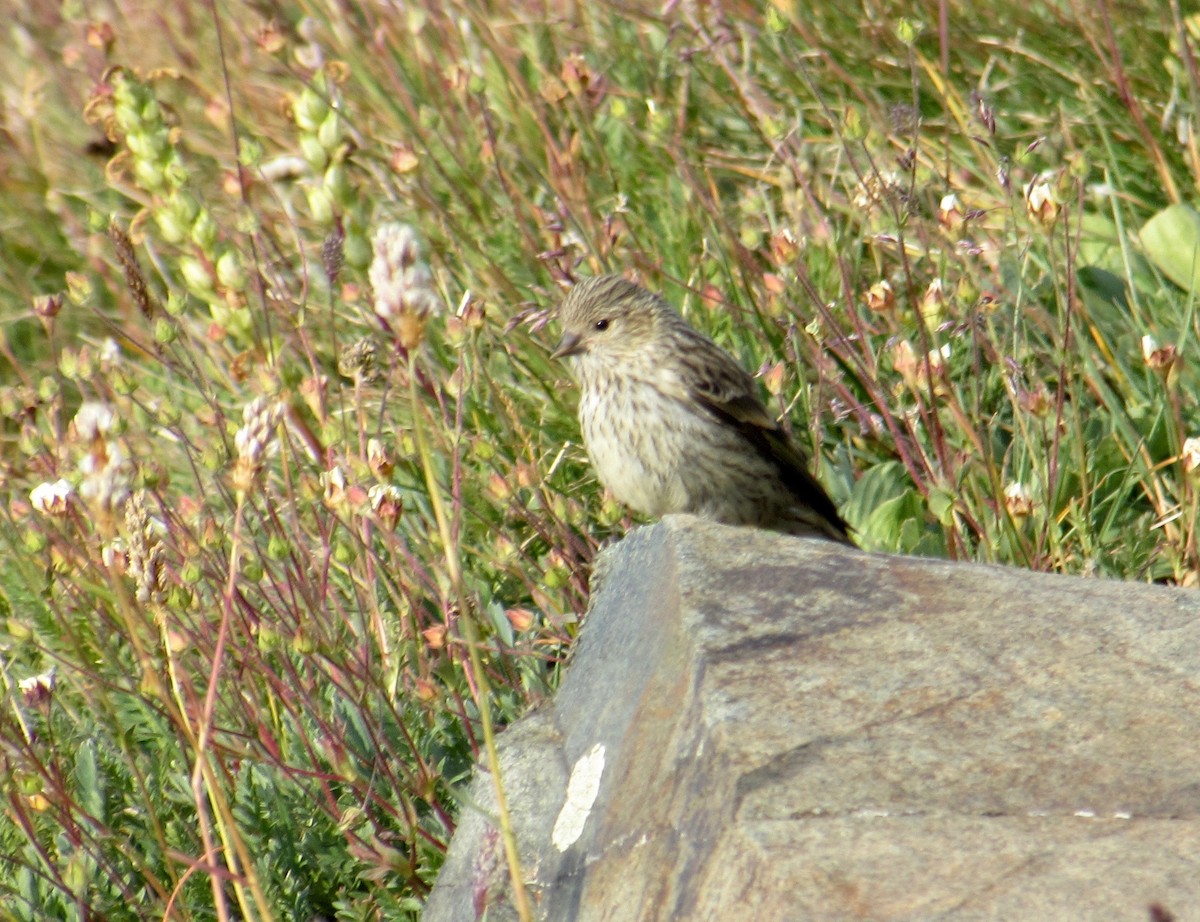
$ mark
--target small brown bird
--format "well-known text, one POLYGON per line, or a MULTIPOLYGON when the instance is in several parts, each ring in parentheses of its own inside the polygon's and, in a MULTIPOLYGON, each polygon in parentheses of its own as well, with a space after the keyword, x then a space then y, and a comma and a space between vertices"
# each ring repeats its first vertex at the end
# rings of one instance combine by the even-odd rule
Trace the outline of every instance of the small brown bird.
POLYGON ((794 534, 821 535, 851 544, 850 529, 825 491, 808 470, 806 460, 760 401, 753 378, 713 342, 695 330, 660 297, 616 275, 581 280, 569 291, 558 312, 563 334, 553 356, 570 358, 581 389, 579 416, 585 445, 601 482, 621 501, 643 514, 691 513, 729 524, 758 526, 794 534))

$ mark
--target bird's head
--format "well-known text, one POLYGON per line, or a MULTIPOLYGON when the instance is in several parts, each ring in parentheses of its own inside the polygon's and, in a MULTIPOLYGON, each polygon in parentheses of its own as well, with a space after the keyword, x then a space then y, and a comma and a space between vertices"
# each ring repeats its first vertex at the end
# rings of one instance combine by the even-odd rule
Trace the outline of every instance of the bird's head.
POLYGON ((554 358, 590 355, 618 359, 636 354, 647 344, 656 340, 673 313, 658 296, 618 276, 600 276, 579 281, 567 294, 558 311, 558 318, 562 331, 562 336, 553 354, 554 358))

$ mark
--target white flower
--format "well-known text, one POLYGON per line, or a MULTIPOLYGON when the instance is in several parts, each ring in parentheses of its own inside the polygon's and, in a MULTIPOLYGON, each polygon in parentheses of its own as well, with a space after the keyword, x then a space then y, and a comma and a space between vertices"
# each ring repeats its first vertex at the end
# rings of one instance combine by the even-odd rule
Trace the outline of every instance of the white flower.
POLYGON ((103 436, 112 428, 116 417, 113 408, 109 405, 101 402, 89 401, 81 405, 74 419, 74 426, 79 437, 85 441, 92 441, 103 436))
POLYGON ((959 227, 963 224, 965 212, 956 194, 950 192, 941 199, 938 210, 938 219, 943 226, 954 229, 959 227))
POLYGON ((1141 346, 1144 363, 1154 371, 1168 371, 1177 358, 1177 348, 1173 345, 1160 346, 1153 336, 1147 334, 1142 337, 1141 346))
POLYGON ((53 666, 41 673, 18 680, 18 689, 22 695, 23 703, 28 707, 36 707, 48 704, 56 684, 56 667, 53 666))
POLYGON ((368 489, 368 500, 373 510, 377 512, 387 503, 402 503, 404 497, 398 487, 390 484, 375 484, 368 489))
POLYGON ((107 337, 102 343, 99 357, 102 365, 111 366, 115 366, 121 361, 122 355, 120 347, 115 338, 111 337, 107 337))
POLYGON ((1026 189, 1026 202, 1029 215, 1036 221, 1044 225, 1052 224, 1057 216, 1060 206, 1056 196, 1050 184, 1043 180, 1033 180, 1026 189))
POLYGON ((260 463, 267 447, 274 443, 277 428, 283 416, 284 407, 282 402, 272 397, 258 396, 243 408, 243 420, 245 424, 235 434, 235 445, 239 458, 256 465, 260 463))
POLYGON ((109 444, 101 451, 91 452, 79 460, 79 471, 85 475, 79 487, 79 495, 90 505, 111 511, 118 510, 129 494, 132 465, 122 449, 117 444, 109 444))
POLYGON ((868 308, 877 312, 886 312, 894 308, 896 303, 895 292, 889 281, 885 280, 877 281, 867 292, 865 298, 868 308))
POLYGON ((947 304, 947 300, 944 282, 941 278, 935 278, 930 282, 920 300, 918 311, 926 323, 931 325, 935 324, 943 317, 947 304))
POLYGON ((1200 438, 1196 437, 1189 437, 1184 443, 1181 456, 1185 472, 1191 473, 1200 468, 1200 438))
POLYGON ((18 687, 20 691, 25 692, 33 691, 40 686, 52 690, 56 683, 56 667, 51 667, 50 669, 42 673, 24 678, 18 681, 18 687))
POLYGON ((1005 505, 1010 514, 1014 517, 1028 516, 1033 512, 1034 504, 1032 494, 1022 482, 1011 482, 1005 489, 1004 493, 1005 505))
POLYGON ((66 514, 71 498, 75 491, 72 485, 63 478, 53 483, 45 482, 40 484, 30 492, 30 501, 34 509, 43 514, 54 516, 62 516, 66 514))
POLYGON ((433 289, 432 273, 421 258, 421 252, 416 233, 411 226, 399 223, 387 223, 378 228, 372 239, 374 255, 369 270, 369 277, 375 296, 374 306, 376 314, 385 321, 409 315, 421 318, 440 310, 441 304, 433 289))
POLYGON ((347 484, 345 473, 340 466, 335 466, 319 476, 319 481, 323 489, 326 503, 332 505, 340 502, 345 499, 347 484))
POLYGON ((397 522, 403 510, 403 497, 401 491, 392 484, 375 484, 368 490, 368 498, 372 511, 389 530, 394 529, 397 522))

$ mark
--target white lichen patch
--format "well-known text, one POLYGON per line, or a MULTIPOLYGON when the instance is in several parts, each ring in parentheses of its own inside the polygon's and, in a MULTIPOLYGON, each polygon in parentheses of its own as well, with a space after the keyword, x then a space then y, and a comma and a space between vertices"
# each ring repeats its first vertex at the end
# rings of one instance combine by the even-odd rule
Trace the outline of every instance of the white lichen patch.
POLYGON ((565 802, 556 820, 552 834, 552 842, 559 851, 564 851, 579 839, 598 793, 604 769, 605 749, 603 745, 597 744, 575 763, 567 787, 565 802))

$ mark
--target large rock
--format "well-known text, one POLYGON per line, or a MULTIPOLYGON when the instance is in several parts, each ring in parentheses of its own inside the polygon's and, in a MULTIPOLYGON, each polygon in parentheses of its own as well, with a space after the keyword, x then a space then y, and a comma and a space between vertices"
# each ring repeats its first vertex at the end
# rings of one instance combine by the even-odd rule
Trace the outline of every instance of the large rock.
MULTIPOLYGON (((543 920, 1029 920, 1144 920, 1167 911, 1179 920, 1200 919, 1200 599, 1195 592, 920 559, 869 555, 828 542, 672 518, 633 533, 604 556, 575 656, 555 701, 509 728, 500 739, 503 775, 536 917, 543 920)), ((501 840, 488 816, 494 804, 491 776, 480 770, 424 922, 514 919, 501 840)))

